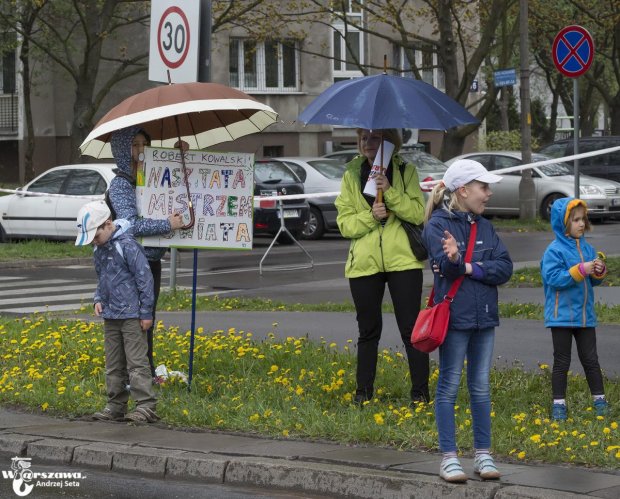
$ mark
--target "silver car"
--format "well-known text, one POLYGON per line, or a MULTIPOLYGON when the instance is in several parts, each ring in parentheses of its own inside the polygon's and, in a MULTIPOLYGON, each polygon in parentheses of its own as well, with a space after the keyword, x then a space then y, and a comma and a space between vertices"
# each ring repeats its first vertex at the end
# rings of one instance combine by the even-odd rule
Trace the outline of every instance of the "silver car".
MULTIPOLYGON (((532 175, 535 186, 537 208, 542 218, 549 220, 552 205, 555 200, 564 197, 570 197, 574 195, 574 178, 572 165, 563 162, 545 166, 532 168, 532 175)), ((580 198, 588 204, 588 213, 591 218, 605 218, 620 214, 620 183, 590 176, 580 175, 580 198)), ((520 171, 503 175, 503 180, 492 187, 493 195, 490 199, 485 210, 485 214, 494 215, 519 215, 519 185, 521 178, 520 171)), ((458 159, 471 159, 481 163, 490 171, 498 170, 523 164, 521 158, 521 151, 488 151, 465 154, 447 161, 448 166, 458 159)), ((546 161, 553 158, 542 154, 532 154, 532 162, 546 161)))
MULTIPOLYGON (((306 194, 326 192, 339 192, 342 178, 346 169, 345 161, 318 157, 281 157, 276 159, 285 163, 289 168, 293 170, 304 184, 304 189, 306 194)), ((308 222, 301 233, 305 239, 320 239, 328 229, 337 229, 335 200, 336 196, 308 198, 310 207, 308 222)))

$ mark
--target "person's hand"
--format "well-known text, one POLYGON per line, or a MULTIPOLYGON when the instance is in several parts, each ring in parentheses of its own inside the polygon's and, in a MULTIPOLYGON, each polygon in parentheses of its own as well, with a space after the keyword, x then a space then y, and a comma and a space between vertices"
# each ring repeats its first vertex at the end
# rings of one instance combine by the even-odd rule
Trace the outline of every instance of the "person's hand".
POLYGON ((168 218, 172 230, 175 230, 180 228, 184 226, 183 218, 181 214, 176 212, 171 215, 168 218))
POLYGON ((372 213, 374 218, 379 221, 388 217, 386 206, 384 203, 381 203, 375 202, 372 207, 372 213))
POLYGON ((153 324, 153 320, 151 319, 141 319, 140 322, 141 329, 146 332, 153 324))
POLYGON ((603 273, 605 269, 605 263, 601 260, 597 258, 597 259, 593 260, 593 272, 594 274, 599 275, 603 274, 603 273))
POLYGON ((101 303, 99 302, 98 302, 94 304, 94 308, 95 314, 96 316, 100 316, 103 310, 103 307, 101 303))
POLYGON ((378 174, 375 178, 375 182, 378 189, 381 189, 384 193, 388 191, 389 190, 391 186, 386 176, 382 174, 378 174))
POLYGON ((457 244, 455 239, 448 230, 444 230, 444 238, 441 240, 443 248, 444 253, 449 259, 452 263, 456 263, 459 259, 460 256, 458 250, 457 244))
POLYGON ((189 150, 189 145, 186 141, 182 140, 179 143, 178 139, 174 145, 175 150, 176 149, 180 149, 183 152, 187 152, 185 151, 189 150))
POLYGON ((583 271, 584 269, 586 275, 590 275, 593 273, 594 269, 594 261, 589 261, 587 262, 583 262, 583 271))

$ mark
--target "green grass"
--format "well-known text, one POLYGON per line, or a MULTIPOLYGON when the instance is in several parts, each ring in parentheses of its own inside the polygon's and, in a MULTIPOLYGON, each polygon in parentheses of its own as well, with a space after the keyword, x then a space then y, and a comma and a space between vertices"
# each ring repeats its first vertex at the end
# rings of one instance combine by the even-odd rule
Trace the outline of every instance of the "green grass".
POLYGON ((517 218, 510 218, 492 217, 490 219, 495 229, 506 231, 527 232, 538 232, 542 231, 547 232, 551 232, 551 227, 549 222, 539 218, 532 220, 521 220, 517 218))
MULTIPOLYGON (((276 311, 299 312, 355 312, 355 308, 352 302, 343 302, 337 303, 329 302, 312 304, 292 303, 263 298, 251 298, 221 297, 215 296, 205 297, 197 296, 196 311, 257 311, 272 312, 276 311)), ((535 304, 499 303, 500 318, 507 318, 544 320, 544 306, 535 304)), ((165 311, 176 311, 191 310, 191 292, 186 290, 180 290, 175 293, 164 291, 159 295, 158 310, 165 311)), ((620 324, 620 305, 609 306, 596 303, 595 308, 599 322, 603 323, 620 324)), ((394 313, 392 302, 384 302, 382 308, 384 313, 394 313)))
POLYGON ((39 260, 66 258, 73 257, 85 257, 87 258, 92 256, 92 247, 86 246, 76 247, 73 241, 60 241, 29 240, 2 244, 0 244, 0 261, 28 260, 41 259, 39 260))
MULTIPOLYGON (((376 398, 360 409, 351 403, 355 381, 355 358, 351 340, 343 339, 340 344, 314 343, 303 337, 278 340, 272 336, 265 341, 255 341, 250 333, 236 330, 233 325, 224 331, 197 331, 192 392, 188 393, 183 382, 173 381, 158 387, 158 412, 164 424, 176 427, 224 430, 282 438, 324 439, 351 444, 361 443, 403 449, 437 450, 437 436, 432 403, 413 410, 409 408, 409 382, 406 361, 400 352, 382 350, 379 354, 376 385, 376 398)), ((86 322, 52 320, 42 316, 0 321, 0 357, 3 363, 0 379, 0 404, 22 407, 27 410, 68 417, 87 415, 105 406, 105 390, 102 325, 86 322)), ((507 365, 505 369, 492 371, 494 453, 505 458, 521 461, 569 462, 615 469, 620 462, 619 431, 620 405, 614 403, 609 418, 599 420, 593 415, 586 380, 581 376, 570 375, 569 388, 570 419, 560 425, 548 420, 550 375, 548 366, 542 365, 537 373, 524 372, 518 365, 507 365)), ((187 372, 189 335, 175 327, 165 328, 160 324, 155 335, 155 360, 173 370, 187 372)), ((466 454, 471 454, 473 442, 466 390, 462 387, 457 401, 456 422, 459 448, 466 454)), ((605 392, 613 402, 620 398, 619 379, 607 379, 605 392)), ((437 365, 432 365, 430 381, 433 394, 438 374, 437 365)))
MULTIPOLYGON (((540 271, 538 267, 526 267, 514 271, 514 272, 510 280, 505 286, 510 287, 542 287, 542 281, 540 271)), ((608 274, 601 286, 620 286, 620 257, 608 257, 606 263, 608 270, 608 274)))

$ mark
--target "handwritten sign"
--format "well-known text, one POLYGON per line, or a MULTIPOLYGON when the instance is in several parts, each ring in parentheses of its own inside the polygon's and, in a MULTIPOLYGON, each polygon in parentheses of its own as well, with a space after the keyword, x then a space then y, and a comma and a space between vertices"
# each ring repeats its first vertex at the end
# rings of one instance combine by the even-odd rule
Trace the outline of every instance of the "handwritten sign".
POLYGON ((143 237, 140 242, 145 246, 188 248, 234 249, 252 249, 253 197, 253 173, 254 155, 246 153, 229 153, 194 151, 181 152, 177 149, 155 148, 146 148, 143 165, 139 165, 136 192, 140 217, 156 219, 166 219, 174 212, 180 213, 189 220, 189 201, 180 156, 184 153, 190 195, 195 212, 195 224, 191 229, 178 230, 168 235, 143 237))

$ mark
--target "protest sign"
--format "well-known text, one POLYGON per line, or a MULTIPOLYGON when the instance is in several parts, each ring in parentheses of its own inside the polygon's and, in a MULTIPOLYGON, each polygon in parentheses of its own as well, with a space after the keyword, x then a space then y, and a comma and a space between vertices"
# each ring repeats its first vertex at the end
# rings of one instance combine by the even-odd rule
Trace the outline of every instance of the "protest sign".
POLYGON ((147 147, 145 151, 144 163, 139 166, 136 190, 139 214, 144 218, 167 219, 170 214, 179 211, 187 221, 189 212, 188 196, 181 164, 181 154, 184 154, 190 194, 195 212, 195 225, 189 229, 180 229, 168 235, 144 237, 139 240, 145 246, 187 248, 222 249, 252 249, 253 197, 253 173, 254 155, 246 153, 229 153, 194 151, 181 152, 176 149, 147 147))

